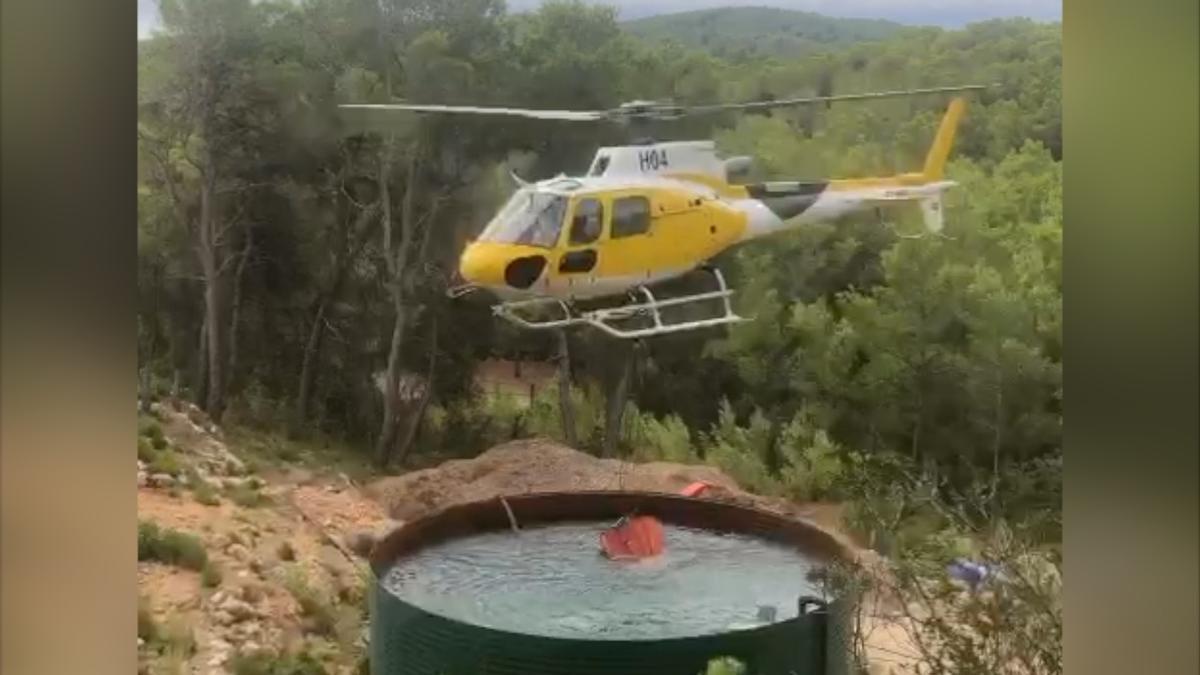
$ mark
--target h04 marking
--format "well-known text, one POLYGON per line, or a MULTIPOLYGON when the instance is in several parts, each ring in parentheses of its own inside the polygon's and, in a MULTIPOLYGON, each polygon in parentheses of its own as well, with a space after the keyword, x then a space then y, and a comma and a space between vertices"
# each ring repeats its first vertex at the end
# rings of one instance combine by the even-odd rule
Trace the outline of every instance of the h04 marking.
POLYGON ((641 171, 654 170, 669 166, 667 154, 665 149, 650 149, 639 152, 638 158, 641 171))

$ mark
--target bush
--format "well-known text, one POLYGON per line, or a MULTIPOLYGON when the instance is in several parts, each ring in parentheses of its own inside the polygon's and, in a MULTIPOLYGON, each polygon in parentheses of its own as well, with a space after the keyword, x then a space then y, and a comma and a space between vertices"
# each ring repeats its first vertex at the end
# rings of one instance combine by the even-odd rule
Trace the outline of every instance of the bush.
POLYGON ((183 472, 183 466, 177 454, 173 451, 168 449, 157 453, 149 463, 149 471, 154 474, 161 473, 176 476, 183 472))
POLYGON ((139 435, 146 438, 153 443, 155 441, 166 440, 160 424, 155 419, 143 419, 139 426, 139 435))
POLYGON ((297 568, 290 569, 284 580, 284 585, 300 606, 302 615, 310 620, 310 627, 313 632, 319 635, 330 637, 336 636, 338 627, 337 617, 331 603, 319 593, 319 591, 311 586, 301 570, 297 568))
POLYGON ((705 672, 700 675, 743 675, 746 671, 746 666, 736 659, 728 657, 721 657, 710 661, 705 672))
POLYGON ((789 425, 783 436, 781 452, 786 459, 786 465, 781 471, 783 488, 789 498, 798 501, 811 501, 841 498, 841 484, 844 479, 844 468, 839 447, 829 439, 825 431, 818 430, 802 441, 806 446, 799 446, 790 431, 793 425, 789 425))
POLYGON ((634 448, 633 458, 639 461, 664 461, 680 463, 694 463, 698 461, 686 424, 677 416, 671 414, 660 421, 648 413, 638 413, 635 409, 629 423, 630 431, 630 442, 634 448))
POLYGON ((265 650, 260 650, 252 652, 236 654, 229 664, 234 675, 327 675, 327 671, 320 661, 306 651, 295 653, 276 654, 265 650))
POLYGON ((205 566, 201 572, 201 582, 204 587, 209 588, 215 588, 221 584, 223 577, 222 573, 219 567, 210 562, 205 566))
POLYGON ((208 563, 207 554, 201 540, 193 535, 170 529, 160 529, 157 524, 150 521, 140 521, 138 532, 138 561, 156 561, 197 571, 202 571, 208 563))
POLYGON ((157 524, 151 521, 140 521, 138 525, 138 561, 154 559, 161 538, 161 534, 157 524))
POLYGON ((183 618, 176 617, 169 621, 160 638, 160 643, 165 653, 181 660, 185 660, 196 652, 195 637, 190 627, 183 618))
POLYGON ((226 488, 225 493, 227 497, 237 505, 244 508, 256 508, 268 505, 272 503, 271 497, 248 485, 243 484, 226 488))
POLYGON ((149 464, 153 463, 159 453, 155 449, 149 439, 140 436, 137 441, 137 451, 138 459, 149 464))
POLYGON ((210 482, 202 481, 193 484, 193 495, 198 503, 208 506, 217 506, 221 503, 217 492, 210 482))
MULTIPOLYGON (((597 387, 583 388, 572 386, 570 394, 575 425, 575 435, 577 449, 585 450, 597 447, 599 440, 602 436, 604 415, 604 401, 601 393, 597 387)), ((557 383, 543 387, 525 413, 526 430, 529 435, 549 438, 565 443, 567 435, 562 428, 562 421, 557 383)))
POLYGON ((740 487, 751 492, 762 495, 773 495, 779 491, 779 484, 770 474, 765 464, 757 455, 720 441, 716 446, 710 446, 706 453, 705 461, 718 468, 736 481, 740 487))

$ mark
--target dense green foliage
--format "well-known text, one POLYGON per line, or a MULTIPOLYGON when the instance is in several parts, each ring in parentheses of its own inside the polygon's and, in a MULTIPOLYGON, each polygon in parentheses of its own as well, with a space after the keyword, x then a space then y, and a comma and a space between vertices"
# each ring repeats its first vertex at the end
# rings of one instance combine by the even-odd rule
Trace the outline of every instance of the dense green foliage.
POLYGON ((821 50, 889 37, 901 30, 902 26, 890 21, 870 19, 836 18, 801 11, 764 7, 732 7, 673 13, 634 20, 622 23, 622 28, 649 41, 674 41, 689 47, 704 49, 719 57, 742 59, 763 56, 794 58, 808 56, 821 50))
MULTIPOLYGON (((919 230, 907 211, 843 220, 748 246, 718 260, 735 286, 742 313, 756 319, 731 330, 651 339, 636 356, 620 451, 637 458, 713 462, 752 488, 802 499, 841 498, 854 491, 849 466, 865 457, 900 457, 951 490, 987 489, 993 506, 1017 515, 1057 509, 1061 461, 1061 28, 1022 20, 984 22, 961 30, 891 29, 883 23, 770 22, 812 51, 796 59, 784 47, 756 51, 762 20, 724 25, 745 13, 705 13, 731 44, 705 50, 661 38, 703 43, 704 30, 682 20, 660 29, 650 20, 623 30, 611 9, 554 1, 529 15, 509 16, 497 0, 305 0, 294 4, 236 0, 163 0, 164 33, 139 44, 139 339, 143 391, 192 398, 217 419, 376 449, 376 459, 411 465, 475 453, 513 436, 540 434, 566 438, 552 387, 528 408, 475 391, 472 369, 485 356, 550 360, 558 349, 553 335, 523 333, 493 321, 484 303, 450 302, 444 294, 459 249, 510 191, 509 168, 531 178, 584 169, 595 145, 622 140, 617 128, 494 119, 394 118, 391 123, 336 113, 336 103, 400 97, 415 101, 590 108, 642 97, 668 97, 687 103, 982 82, 999 85, 972 97, 948 175, 961 184, 946 204, 946 237, 906 238, 919 230)), ((760 177, 866 176, 918 167, 946 101, 936 96, 703 119, 663 128, 663 138, 714 137, 727 152, 754 155, 760 177)), ((599 450, 619 349, 595 333, 570 337, 577 445, 599 450)), ((171 458, 147 430, 138 456, 168 464, 171 458)))

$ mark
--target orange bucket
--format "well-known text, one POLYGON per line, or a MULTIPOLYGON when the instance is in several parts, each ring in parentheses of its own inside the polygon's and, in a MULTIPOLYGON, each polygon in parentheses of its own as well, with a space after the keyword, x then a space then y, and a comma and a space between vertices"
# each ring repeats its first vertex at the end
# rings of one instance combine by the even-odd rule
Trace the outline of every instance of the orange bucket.
MULTIPOLYGON (((603 553, 611 559, 636 559, 655 556, 662 553, 665 539, 663 526, 659 520, 651 516, 633 516, 623 518, 615 525, 601 533, 600 542, 603 553)), ((681 491, 681 495, 688 497, 696 497, 710 487, 705 481, 697 481, 690 484, 681 491)))
POLYGON ((612 559, 635 559, 655 556, 662 553, 664 546, 664 530, 660 520, 651 516, 636 516, 624 518, 615 525, 601 533, 600 538, 601 547, 606 556, 612 559))

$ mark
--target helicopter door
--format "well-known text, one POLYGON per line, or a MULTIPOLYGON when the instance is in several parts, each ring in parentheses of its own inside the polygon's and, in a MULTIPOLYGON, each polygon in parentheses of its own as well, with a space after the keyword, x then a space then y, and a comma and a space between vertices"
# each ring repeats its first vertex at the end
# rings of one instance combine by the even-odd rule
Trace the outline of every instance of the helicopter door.
POLYGON ((603 230, 604 216, 604 208, 602 202, 594 198, 582 198, 576 203, 567 235, 566 249, 559 259, 558 272, 566 279, 569 286, 588 285, 595 283, 594 276, 599 259, 598 245, 603 230))

